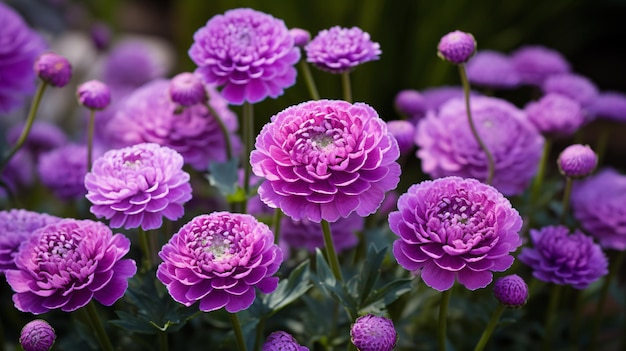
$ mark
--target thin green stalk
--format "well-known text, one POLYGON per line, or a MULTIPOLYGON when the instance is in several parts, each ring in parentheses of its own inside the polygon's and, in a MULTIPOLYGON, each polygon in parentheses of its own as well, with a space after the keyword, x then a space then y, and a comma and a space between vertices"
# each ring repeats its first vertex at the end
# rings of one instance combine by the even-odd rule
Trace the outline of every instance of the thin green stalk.
POLYGON ((544 335, 542 347, 542 350, 546 351, 551 350, 551 346, 552 338, 554 330, 554 325, 557 319, 556 313, 558 308, 562 287, 562 285, 554 284, 552 288, 551 294, 548 306, 545 325, 544 330, 544 335))
POLYGON ((300 62, 300 67, 308 90, 312 100, 319 100, 320 98, 317 88, 310 69, 309 64, 303 58, 300 62))
POLYGON ((343 281, 343 277, 341 271, 337 255, 332 238, 331 230, 329 222, 325 220, 322 220, 321 223, 326 251, 330 267, 333 272, 336 279, 341 282, 343 281))
POLYGON ((562 211, 560 219, 560 224, 564 224, 567 217, 567 214, 569 210, 570 199, 572 188, 573 183, 573 179, 570 177, 566 177, 566 183, 563 196, 562 203, 562 211))
POLYGON ((236 338, 237 346, 238 344, 238 349, 241 351, 246 351, 246 346, 245 341, 243 336, 243 332, 238 317, 236 313, 229 313, 229 315, 233 328, 236 338))
POLYGON ((342 88, 343 96, 344 100, 351 103, 352 101, 352 92, 350 78, 350 71, 346 71, 342 73, 341 74, 342 84, 342 88))
POLYGON ((491 184, 494 176, 495 170, 495 163, 492 155, 480 136, 477 130, 472 117, 470 105, 470 85, 467 76, 464 64, 459 64, 458 67, 461 80, 464 92, 465 102, 467 115, 471 131, 474 137, 485 154, 487 158, 488 162, 488 175, 485 183, 489 185, 491 184))
POLYGON ((490 320, 487 325, 485 329, 474 350, 475 351, 482 351, 488 342, 502 314, 506 307, 504 304, 499 303, 496 309, 493 313, 490 320))
POLYGON ((91 300, 85 307, 90 320, 94 328, 98 338, 100 344, 103 350, 108 351, 113 351, 113 347, 100 318, 94 302, 91 300))
POLYGON ((160 351, 168 351, 169 347, 168 333, 165 331, 160 330, 159 333, 159 337, 160 351))
POLYGON ((452 287, 444 292, 442 292, 440 305, 439 308, 438 333, 437 334, 438 346, 440 351, 446 351, 447 322, 447 318, 449 302, 451 298, 452 291, 452 287))
POLYGON ((229 132, 224 122, 221 117, 213 107, 211 106, 208 100, 205 105, 208 110, 214 118, 219 126, 225 141, 225 145, 227 157, 227 161, 228 160, 232 159, 232 145, 229 132))
POLYGON ((42 81, 39 85, 36 91, 33 102, 32 102, 28 116, 21 134, 16 143, 3 159, 0 165, 0 173, 1 175, 4 169, 16 153, 20 150, 27 138, 30 132, 32 126, 35 119, 38 108, 42 97, 45 90, 48 84, 42 81))
POLYGON ((255 351, 259 351, 261 346, 261 339, 263 338, 265 325, 265 318, 261 316, 259 321, 256 327, 256 331, 254 347, 253 350, 255 351))
POLYGON ((87 172, 91 171, 92 164, 93 150, 93 143, 95 124, 95 111, 94 109, 90 109, 90 114, 88 126, 87 152, 87 172))
POLYGON ((595 148, 594 149, 597 155, 597 165, 601 165, 604 160, 611 132, 611 126, 607 125, 603 125, 600 129, 595 148))
POLYGON ((280 235, 281 224, 282 214, 283 214, 281 209, 280 208, 276 208, 274 212, 273 220, 273 224, 274 230, 273 229, 274 235, 274 243, 277 244, 279 243, 280 235))
POLYGON ((150 269, 152 264, 151 255, 152 257, 151 253, 149 241, 147 233, 140 226, 138 229, 138 233, 141 249, 142 249, 144 258, 143 257, 144 264, 144 268, 146 271, 150 269))
POLYGON ((244 148, 245 148, 243 161, 244 167, 244 183, 243 185, 245 197, 242 207, 242 212, 247 213, 247 201, 249 196, 250 186, 251 165, 249 160, 254 142, 254 122, 253 105, 248 102, 244 102, 243 109, 243 126, 244 148))
POLYGON ((544 144, 543 152, 538 167, 537 174, 534 179, 532 186, 531 195, 531 203, 534 203, 537 199, 539 197, 541 188, 545 174, 547 162, 551 149, 551 145, 552 143, 550 138, 546 138, 544 144))

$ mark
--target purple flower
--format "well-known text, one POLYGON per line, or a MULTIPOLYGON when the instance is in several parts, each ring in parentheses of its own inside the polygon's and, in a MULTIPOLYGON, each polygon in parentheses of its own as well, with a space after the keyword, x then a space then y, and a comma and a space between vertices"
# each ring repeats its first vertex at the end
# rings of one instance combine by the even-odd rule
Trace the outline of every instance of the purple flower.
POLYGON ((88 192, 86 197, 92 204, 90 211, 99 218, 109 218, 111 227, 118 228, 123 226, 127 229, 141 226, 145 230, 159 228, 162 223, 162 216, 174 221, 184 214, 183 204, 191 199, 190 175, 182 170, 183 164, 183 157, 172 149, 151 143, 143 143, 124 148, 107 151, 104 155, 96 159, 91 170, 85 177, 85 186, 88 192))
MULTIPOLYGON (((495 164, 494 186, 505 195, 514 195, 522 193, 536 173, 538 163, 542 154, 544 139, 528 121, 524 113, 512 104, 502 99, 490 97, 476 97, 471 100, 472 114, 477 131, 493 156, 495 164)), ((463 99, 453 99, 440 108, 438 115, 430 114, 418 123, 415 141, 418 146, 417 156, 422 160, 422 170, 434 178, 446 176, 456 176, 486 180, 488 171, 488 160, 471 132, 467 118, 465 103, 463 99)))
POLYGON ((543 46, 535 45, 533 46, 525 46, 518 49, 511 54, 511 59, 516 70, 520 76, 522 83, 537 86, 541 86, 546 78, 552 75, 570 72, 570 63, 557 51, 543 46))
POLYGON ((554 93, 564 95, 580 103, 582 107, 587 107, 595 100, 599 93, 598 89, 592 81, 585 77, 577 74, 569 73, 551 75, 546 78, 542 85, 543 92, 547 94, 554 93))
POLYGON ((4 3, 0 1, 0 23, 2 27, 0 38, 1 47, 0 52, 0 113, 6 113, 21 105, 26 97, 31 95, 35 90, 35 80, 36 76, 33 70, 33 65, 38 56, 46 50, 46 45, 42 37, 27 25, 17 12, 4 3))
POLYGON ((602 247, 608 249, 613 249, 621 251, 626 250, 626 226, 623 221, 626 216, 626 176, 619 173, 613 168, 604 168, 595 174, 574 183, 571 198, 572 208, 576 219, 585 231, 595 237, 602 247))
POLYGON ((87 172, 87 148, 85 145, 71 144, 67 144, 41 155, 38 165, 38 172, 41 182, 47 187, 52 190, 55 195, 62 199, 71 199, 84 197, 87 193, 84 183, 84 178, 87 172))
POLYGON ((519 308, 525 304, 529 295, 529 290, 527 285, 523 279, 516 274, 509 275, 499 278, 495 281, 493 292, 497 300, 502 304, 510 308, 519 308))
POLYGON ((192 73, 186 72, 177 75, 170 80, 169 93, 172 101, 182 106, 190 106, 205 102, 207 99, 207 93, 204 85, 198 77, 192 73))
POLYGON ((41 80, 52 86, 59 87, 64 87, 70 80, 72 73, 72 66, 66 58, 53 52, 47 52, 38 57, 34 64, 34 70, 41 80))
POLYGON ((263 100, 268 96, 275 98, 283 94, 284 89, 295 84, 297 70, 292 66, 300 60, 300 52, 283 21, 265 13, 246 8, 240 8, 227 11, 222 15, 216 15, 194 34, 194 42, 189 51, 189 56, 198 66, 196 71, 206 83, 224 87, 222 91, 224 98, 233 104, 240 105, 245 101, 255 103, 263 100))
POLYGON ((419 120, 425 115, 426 111, 426 107, 425 100, 421 93, 415 90, 411 89, 406 89, 397 93, 394 100, 394 105, 397 111, 401 114, 407 116, 410 120, 415 121, 419 120))
MULTIPOLYGON (((306 219, 296 220, 287 217, 283 217, 281 224, 281 240, 285 240, 286 244, 293 248, 305 248, 311 253, 315 252, 315 248, 324 248, 324 241, 322 227, 320 223, 312 222, 306 219)), ((329 224, 335 249, 338 253, 354 247, 358 244, 357 232, 363 229, 364 225, 364 218, 354 213, 345 218, 341 218, 335 222, 329 224)))
POLYGON ((560 153, 557 162, 560 173, 567 177, 578 178, 584 177, 592 173, 595 169, 597 165, 598 159, 596 153, 587 145, 575 144, 569 146, 560 153))
POLYGON ((385 317, 370 314, 359 317, 352 325, 350 331, 351 341, 359 351, 390 351, 394 349, 398 338, 393 321, 385 317))
POLYGON ((444 35, 439 42, 437 48, 439 57, 455 64, 459 64, 467 62, 474 53, 476 49, 476 42, 472 34, 457 30, 444 35))
MULTIPOLYGON (((447 102, 452 99, 457 98, 464 98, 464 92, 462 86, 439 86, 426 89, 421 92, 427 111, 437 111, 447 102)), ((480 96, 481 94, 472 90, 470 93, 472 98, 476 96, 480 96)))
POLYGON ((109 87, 105 84, 97 80, 91 80, 81 84, 77 89, 76 93, 79 103, 89 109, 96 110, 101 110, 107 107, 111 101, 111 93, 109 87))
MULTIPOLYGON (((35 120, 32 125, 22 149, 29 152, 37 159, 43 153, 54 149, 67 143, 67 138, 64 132, 57 126, 49 122, 35 120)), ((20 123, 7 130, 7 142, 12 145, 16 144, 24 128, 24 123, 20 123)))
POLYGON ((530 122, 542 133, 551 135, 564 136, 570 136, 580 128, 585 121, 585 114, 579 102, 568 97, 557 93, 550 93, 545 95, 538 101, 534 101, 527 104, 524 109, 530 122))
POLYGON ((27 241, 35 230, 60 220, 60 218, 43 213, 34 212, 21 209, 14 209, 7 211, 0 211, 0 240, 0 274, 9 269, 17 269, 15 262, 15 257, 22 242, 27 241))
POLYGON ((599 94, 588 107, 589 113, 596 117, 621 122, 626 122, 626 94, 615 91, 607 91, 599 94))
POLYGON ((130 250, 130 240, 121 234, 113 235, 110 229, 102 223, 88 220, 64 219, 36 230, 27 242, 23 244, 15 259, 17 269, 5 271, 7 281, 14 291, 13 302, 18 310, 35 314, 45 313, 51 310, 60 309, 65 312, 71 312, 86 305, 93 297, 103 305, 110 306, 123 296, 128 286, 128 279, 136 273, 136 263, 131 259, 121 259, 130 250))
POLYGON ((262 347, 262 351, 310 351, 307 347, 299 345, 297 341, 293 336, 286 332, 282 331, 275 331, 268 336, 265 342, 262 347))
POLYGON ((266 224, 259 222, 251 215, 222 212, 214 212, 208 215, 201 215, 196 217, 182 227, 158 253, 163 260, 157 271, 157 277, 167 288, 173 299, 188 307, 199 301, 199 310, 207 312, 225 307, 226 311, 233 313, 246 309, 252 304, 255 298, 255 287, 267 294, 275 290, 278 283, 278 277, 272 277, 278 270, 283 258, 280 248, 273 243, 274 235, 266 224))
POLYGON ((363 103, 351 104, 345 101, 319 100, 306 102, 287 108, 271 118, 271 122, 265 125, 256 140, 256 149, 251 152, 250 160, 254 174, 265 179, 258 190, 261 200, 273 208, 279 208, 287 215, 297 220, 305 218, 315 222, 323 220, 333 222, 354 212, 363 217, 375 212, 384 199, 386 191, 394 189, 399 182, 400 166, 395 162, 399 156, 399 150, 395 138, 388 132, 386 124, 370 106, 363 103))
POLYGON ((138 39, 126 39, 117 43, 111 50, 104 60, 102 81, 106 83, 111 89, 114 100, 117 100, 120 95, 126 94, 131 90, 139 87, 152 80, 159 78, 164 77, 166 69, 162 63, 158 61, 152 50, 146 42, 138 39))
POLYGON ((420 269, 423 281, 429 286, 439 291, 445 291, 452 287, 456 278, 460 284, 471 290, 486 287, 492 280, 492 271, 504 271, 512 265, 514 259, 511 254, 521 245, 522 241, 518 233, 522 226, 522 218, 505 197, 493 187, 482 183, 474 179, 465 179, 457 177, 446 177, 413 185, 398 199, 398 210, 389 214, 389 227, 400 238, 394 242, 393 252, 398 263, 407 270, 414 271, 420 269))
POLYGON ((415 128, 414 124, 406 120, 393 120, 387 122, 388 129, 391 134, 395 137, 398 144, 399 148, 401 154, 407 154, 414 149, 415 128))
POLYGON ((490 50, 480 50, 467 62, 467 73, 469 81, 473 84, 487 87, 505 89, 517 88, 521 83, 520 77, 514 66, 512 61, 509 56, 499 52, 490 50))
POLYGON ((308 62, 325 71, 337 74, 347 72, 359 65, 369 61, 378 60, 382 52, 378 43, 372 41, 369 34, 357 27, 345 28, 334 26, 334 27, 320 31, 305 47, 308 62))
POLYGON ((293 28, 289 30, 290 35, 293 37, 294 41, 294 45, 298 47, 304 47, 310 42, 311 38, 310 32, 306 30, 299 28, 293 28))
POLYGON ((22 328, 19 339, 20 344, 25 351, 48 351, 54 344, 56 337, 55 330, 45 320, 37 319, 28 323, 22 328))
POLYGON ((90 32, 91 38, 95 47, 100 51, 103 51, 107 49, 111 43, 112 33, 110 26, 103 22, 95 22, 91 27, 90 32))
POLYGON ((520 261, 532 268, 534 277, 545 282, 550 282, 560 285, 570 285, 577 289, 584 289, 601 277, 608 273, 608 261, 600 246, 594 243, 592 238, 577 230, 570 234, 569 229, 564 226, 548 226, 538 230, 530 229, 530 235, 534 248, 524 247, 518 257, 520 261))
MULTIPOLYGON (((19 150, 11 159, 1 174, 2 181, 15 193, 22 189, 26 188, 32 184, 34 180, 34 161, 32 157, 27 151, 19 150)), ((0 196, 6 196, 4 188, 0 188, 0 196)))
MULTIPOLYGON (((118 147, 128 146, 140 143, 154 143, 174 149, 184 157, 184 162, 201 171, 206 170, 211 161, 226 161, 225 141, 217 120, 203 104, 194 105, 179 111, 179 105, 173 102, 170 97, 169 90, 170 82, 166 80, 155 80, 138 89, 126 99, 124 105, 119 108, 116 114, 107 124, 107 132, 113 144, 118 147)), ((238 127, 236 115, 229 109, 224 100, 214 89, 209 89, 209 103, 226 125, 228 130, 232 133, 230 137, 236 149, 241 147, 239 141, 235 133, 238 127)))

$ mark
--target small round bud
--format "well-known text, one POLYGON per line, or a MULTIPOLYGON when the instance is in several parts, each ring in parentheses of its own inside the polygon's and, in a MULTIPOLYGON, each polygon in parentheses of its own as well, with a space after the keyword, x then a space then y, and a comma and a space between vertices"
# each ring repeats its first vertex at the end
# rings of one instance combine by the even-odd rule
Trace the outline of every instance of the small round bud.
POLYGON ((19 340, 22 347, 25 351, 46 351, 50 349, 54 343, 56 336, 54 329, 45 321, 40 319, 36 319, 28 323, 22 328, 19 340))
POLYGON ((108 48, 111 42, 112 33, 110 27, 104 23, 100 22, 93 25, 90 32, 92 41, 94 45, 99 51, 103 51, 108 48))
POLYGON ((574 178, 582 178, 592 173, 596 167, 598 162, 596 153, 587 145, 575 144, 569 146, 560 153, 557 162, 561 174, 567 177, 574 178))
POLYGON ((407 116, 412 117, 416 115, 423 116, 426 112, 426 105, 425 100, 421 93, 415 90, 410 89, 406 89, 397 93, 394 102, 395 107, 399 113, 407 116))
POLYGON ((514 274, 499 278, 495 282, 493 292, 497 300, 504 305, 510 308, 518 308, 523 306, 526 302, 528 298, 528 287, 524 280, 519 275, 514 274))
POLYGON ((111 95, 109 87, 105 84, 97 80, 93 80, 82 83, 77 89, 76 94, 80 104, 92 110, 101 110, 107 107, 111 101, 111 95))
POLYGON ((350 333, 352 342, 359 351, 390 351, 395 347, 397 339, 397 335, 392 321, 384 317, 369 314, 364 316, 359 317, 351 327, 350 333))
POLYGON ((72 67, 68 60, 64 57, 52 52, 41 54, 34 64, 34 71, 43 81, 53 86, 62 87, 68 83, 72 74, 72 67))
POLYGON ((394 136, 398 144, 401 154, 408 154, 414 148, 415 126, 410 121, 404 120, 395 120, 387 122, 388 131, 394 136))
POLYGON ((294 41, 294 45, 298 47, 303 47, 308 44, 311 39, 311 37, 310 32, 300 28, 293 28, 289 30, 289 34, 293 37, 294 41))
POLYGON ((310 351, 307 347, 299 345, 293 336, 283 331, 277 331, 270 334, 267 338, 265 342, 262 347, 262 351, 278 351, 282 350, 303 351, 310 351))
POLYGON ((456 64, 464 63, 468 61, 471 56, 475 53, 477 44, 472 34, 457 30, 447 34, 440 39, 438 46, 438 57, 456 64))
POLYGON ((182 106, 190 106, 204 102, 207 100, 207 94, 204 85, 198 77, 192 73, 187 72, 181 73, 172 78, 170 82, 169 91, 172 101, 182 106))

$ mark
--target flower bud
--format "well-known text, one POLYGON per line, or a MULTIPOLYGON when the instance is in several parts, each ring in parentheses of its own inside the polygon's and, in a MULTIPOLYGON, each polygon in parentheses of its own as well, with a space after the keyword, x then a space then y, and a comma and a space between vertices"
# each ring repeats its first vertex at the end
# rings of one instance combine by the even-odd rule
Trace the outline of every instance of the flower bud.
POLYGON ((558 158, 557 163, 560 171, 564 176, 572 178, 582 178, 592 173, 597 165, 597 156, 593 150, 587 145, 575 144, 568 147, 562 151, 558 158))
POLYGON ((521 277, 515 274, 511 275, 505 276, 496 280, 493 291, 497 300, 504 305, 510 308, 517 308, 521 307, 526 303, 529 294, 527 285, 521 277))
POLYGON ((28 323, 22 328, 19 341, 24 351, 46 351, 50 349, 54 343, 56 336, 54 329, 44 320, 40 319, 36 319, 28 323))
POLYGON ((456 64, 464 63, 468 61, 471 56, 475 53, 476 47, 476 42, 472 34, 456 30, 458 31, 451 32, 442 37, 438 45, 438 57, 456 64))
POLYGON ((359 351, 390 351, 396 346, 397 336, 393 323, 390 319, 383 317, 370 314, 358 318, 352 326, 350 333, 352 342, 359 351))
POLYGON ((309 43, 311 39, 311 37, 310 32, 300 28, 293 28, 289 30, 289 34, 293 37, 294 41, 294 45, 298 47, 303 47, 309 43))
POLYGON ((34 71, 43 81, 53 86, 62 87, 68 83, 72 74, 72 67, 68 60, 64 57, 52 52, 41 54, 34 64, 34 71))
POLYGON ((204 85, 199 78, 192 73, 187 72, 181 73, 172 78, 170 82, 169 91, 172 101, 182 106, 190 106, 201 103, 207 100, 207 94, 204 85))
POLYGON ((105 84, 96 80, 93 80, 82 83, 77 89, 76 94, 80 104, 92 110, 101 110, 107 107, 111 101, 111 95, 109 87, 105 84))

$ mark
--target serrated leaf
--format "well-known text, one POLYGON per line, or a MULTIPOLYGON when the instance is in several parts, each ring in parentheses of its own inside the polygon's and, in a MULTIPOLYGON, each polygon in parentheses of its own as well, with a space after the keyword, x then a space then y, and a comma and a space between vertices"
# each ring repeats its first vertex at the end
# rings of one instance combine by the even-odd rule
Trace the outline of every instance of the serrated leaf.
POLYGON ((367 258, 364 262, 364 266, 359 279, 357 288, 359 293, 359 303, 361 306, 370 294, 379 276, 379 270, 386 254, 386 248, 379 250, 372 244, 368 247, 367 258))
POLYGON ((238 174, 238 168, 239 162, 238 158, 233 158, 225 162, 211 162, 209 165, 209 172, 207 178, 211 185, 216 187, 220 192, 220 193, 226 197, 231 196, 237 193, 239 181, 238 174))
POLYGON ((270 310, 272 315, 277 312, 297 299, 305 293, 312 285, 310 282, 310 265, 308 259, 306 261, 297 266, 290 274, 288 278, 281 281, 275 291, 264 298, 264 303, 270 310))
POLYGON ((401 296, 406 293, 412 290, 411 284, 413 280, 411 279, 399 279, 390 282, 379 289, 375 290, 369 298, 365 300, 363 306, 365 307, 381 300, 385 305, 389 305, 401 296))

